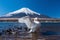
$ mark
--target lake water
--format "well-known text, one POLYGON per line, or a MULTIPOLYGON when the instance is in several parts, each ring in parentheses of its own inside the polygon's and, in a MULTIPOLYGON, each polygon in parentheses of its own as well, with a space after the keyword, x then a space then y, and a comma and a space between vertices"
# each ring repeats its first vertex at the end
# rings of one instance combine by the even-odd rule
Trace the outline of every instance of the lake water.
MULTIPOLYGON (((3 30, 5 30, 9 28, 19 27, 20 23, 14 22, 0 22, 0 31, 3 30)), ((60 23, 41 23, 41 27, 43 28, 48 27, 54 27, 55 28, 56 26, 57 30, 59 28, 60 30, 60 23)), ((53 32, 49 31, 51 32, 46 32, 49 33, 55 33, 53 32)), ((57 34, 60 34, 60 32, 57 32, 57 34)), ((22 25, 22 24, 21 23, 21 25, 22 25)))

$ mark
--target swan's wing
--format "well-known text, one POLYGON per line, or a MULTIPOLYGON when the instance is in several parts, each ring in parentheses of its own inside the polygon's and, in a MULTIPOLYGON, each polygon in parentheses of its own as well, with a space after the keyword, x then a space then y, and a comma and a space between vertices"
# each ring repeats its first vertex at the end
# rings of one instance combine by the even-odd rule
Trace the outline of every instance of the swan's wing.
POLYGON ((28 16, 24 16, 26 17, 19 18, 18 21, 19 23, 23 23, 29 20, 31 18, 28 16))
POLYGON ((20 23, 24 23, 24 19, 23 18, 19 18, 18 21, 20 23))

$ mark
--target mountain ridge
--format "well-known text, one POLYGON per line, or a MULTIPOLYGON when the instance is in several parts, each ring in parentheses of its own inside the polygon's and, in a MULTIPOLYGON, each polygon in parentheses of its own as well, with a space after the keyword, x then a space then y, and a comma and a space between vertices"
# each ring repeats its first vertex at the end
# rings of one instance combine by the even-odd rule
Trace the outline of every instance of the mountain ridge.
POLYGON ((21 8, 21 9, 11 12, 1 17, 2 18, 18 18, 26 16, 29 16, 33 18, 35 17, 42 18, 51 18, 49 16, 43 15, 34 11, 33 11, 28 8, 21 8))

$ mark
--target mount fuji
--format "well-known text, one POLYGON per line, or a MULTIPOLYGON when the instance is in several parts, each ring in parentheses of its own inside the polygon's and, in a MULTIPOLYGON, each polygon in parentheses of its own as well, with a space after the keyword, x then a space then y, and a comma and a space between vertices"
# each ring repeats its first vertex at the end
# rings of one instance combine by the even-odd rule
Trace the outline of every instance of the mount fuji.
POLYGON ((11 12, 7 14, 0 17, 1 18, 20 18, 25 16, 29 16, 33 18, 37 17, 40 18, 49 18, 51 17, 38 13, 33 11, 28 8, 22 8, 13 12, 11 12))

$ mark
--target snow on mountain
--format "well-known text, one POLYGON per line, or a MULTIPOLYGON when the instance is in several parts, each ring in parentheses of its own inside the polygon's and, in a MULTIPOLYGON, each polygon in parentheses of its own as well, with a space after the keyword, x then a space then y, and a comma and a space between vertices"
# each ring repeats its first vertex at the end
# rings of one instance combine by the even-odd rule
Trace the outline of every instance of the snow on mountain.
POLYGON ((35 17, 44 18, 50 18, 48 16, 44 15, 41 14, 33 11, 28 8, 22 8, 13 12, 11 12, 1 17, 5 18, 3 17, 12 18, 19 18, 25 16, 35 17))
POLYGON ((29 14, 27 13, 31 14, 35 14, 33 13, 40 15, 40 14, 33 11, 28 8, 22 8, 18 10, 10 13, 8 15, 20 13, 24 13, 29 14))

